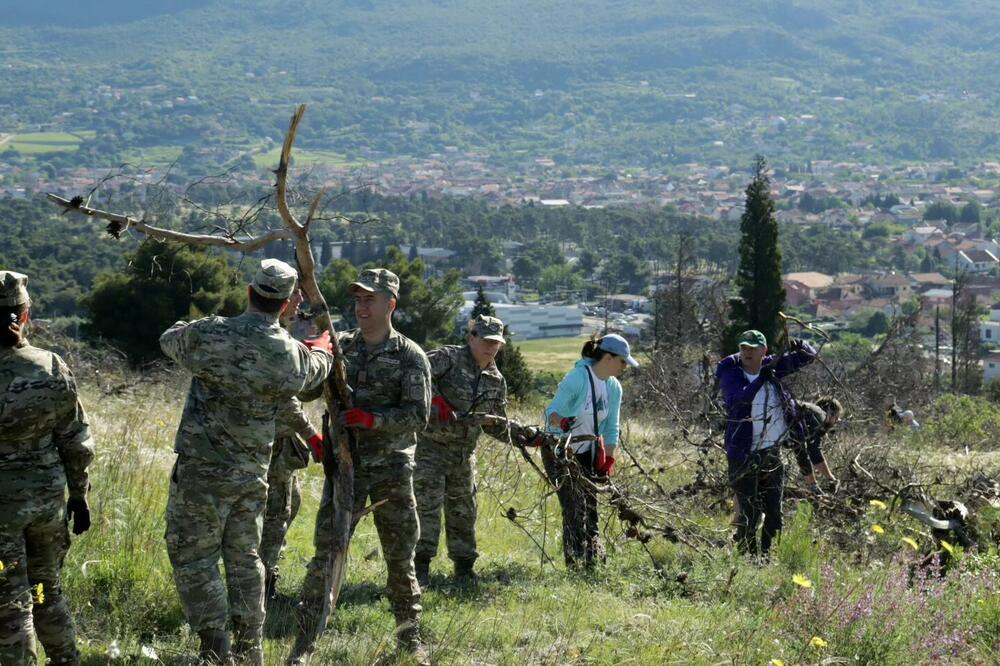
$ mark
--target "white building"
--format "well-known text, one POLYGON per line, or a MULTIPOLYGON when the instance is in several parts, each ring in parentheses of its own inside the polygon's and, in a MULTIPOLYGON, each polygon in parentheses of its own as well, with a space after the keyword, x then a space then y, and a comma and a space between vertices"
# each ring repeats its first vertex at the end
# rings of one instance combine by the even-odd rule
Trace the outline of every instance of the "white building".
POLYGON ((1000 303, 994 303, 991 307, 989 320, 979 322, 979 333, 981 344, 991 343, 1000 344, 1000 303))
POLYGON ((972 249, 960 251, 955 255, 955 269, 977 274, 988 273, 996 267, 1000 261, 992 252, 985 250, 972 249))
POLYGON ((481 286, 492 303, 494 300, 490 293, 499 293, 503 294, 505 298, 504 302, 512 302, 516 300, 518 291, 517 285, 512 275, 499 276, 477 275, 465 277, 463 281, 466 288, 474 290, 481 286))
MULTIPOLYGON (((515 341, 543 338, 577 336, 583 334, 583 314, 581 309, 575 306, 563 306, 530 304, 518 305, 499 303, 492 303, 497 315, 504 322, 515 341)), ((460 312, 458 326, 463 327, 468 320, 474 305, 473 301, 467 300, 460 312)))
POLYGON ((987 383, 994 379, 1000 378, 1000 351, 991 351, 984 353, 982 358, 983 378, 983 384, 987 383))

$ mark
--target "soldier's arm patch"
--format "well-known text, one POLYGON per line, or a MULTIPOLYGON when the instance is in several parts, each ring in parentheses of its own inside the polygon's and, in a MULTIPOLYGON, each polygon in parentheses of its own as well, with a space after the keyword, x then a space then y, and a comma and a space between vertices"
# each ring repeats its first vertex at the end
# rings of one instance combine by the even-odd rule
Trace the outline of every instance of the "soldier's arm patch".
POLYGON ((420 370, 416 369, 407 373, 406 378, 406 393, 410 400, 418 401, 423 400, 425 396, 428 392, 429 388, 426 376, 420 370))

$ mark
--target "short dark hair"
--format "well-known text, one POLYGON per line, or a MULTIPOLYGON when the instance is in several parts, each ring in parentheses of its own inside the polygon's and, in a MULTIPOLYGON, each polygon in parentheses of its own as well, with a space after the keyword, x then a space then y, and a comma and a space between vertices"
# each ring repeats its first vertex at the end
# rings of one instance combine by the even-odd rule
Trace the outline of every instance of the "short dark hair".
POLYGON ((276 299, 264 297, 251 287, 249 290, 249 302, 255 309, 268 314, 275 314, 279 313, 282 307, 289 299, 276 299))

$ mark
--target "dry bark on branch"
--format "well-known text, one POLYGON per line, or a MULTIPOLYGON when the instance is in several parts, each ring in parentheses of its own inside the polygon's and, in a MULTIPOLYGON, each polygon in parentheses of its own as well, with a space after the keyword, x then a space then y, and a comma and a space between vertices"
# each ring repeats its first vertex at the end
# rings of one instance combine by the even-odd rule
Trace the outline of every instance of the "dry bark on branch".
MULTIPOLYGON (((87 206, 81 196, 70 199, 48 193, 48 199, 65 210, 108 222, 107 232, 117 238, 126 230, 132 229, 152 238, 199 247, 219 247, 243 253, 254 252, 277 240, 294 240, 301 288, 310 302, 317 327, 322 331, 333 331, 327 303, 319 289, 315 273, 315 262, 309 241, 309 226, 316 214, 322 197, 322 192, 314 198, 305 223, 301 223, 292 212, 287 201, 287 181, 291 154, 298 128, 306 108, 304 104, 297 107, 284 138, 275 184, 277 209, 285 225, 284 229, 270 231, 260 236, 239 240, 232 234, 211 235, 180 232, 149 225, 140 219, 87 206)), ((309 642, 314 642, 325 627, 329 615, 335 609, 345 570, 350 535, 355 519, 353 514, 354 456, 356 445, 353 433, 339 425, 337 415, 351 407, 351 394, 347 382, 343 356, 335 337, 330 336, 336 361, 324 391, 327 409, 324 419, 324 470, 328 491, 332 494, 334 505, 331 528, 334 546, 327 568, 326 583, 329 589, 319 623, 310 630, 309 642)))
POLYGON ((49 192, 47 196, 49 201, 63 208, 67 213, 72 212, 108 222, 107 230, 109 234, 117 238, 125 231, 132 229, 147 236, 158 240, 175 242, 198 247, 218 247, 242 253, 251 253, 261 249, 274 241, 293 239, 292 233, 286 229, 270 231, 262 235, 242 240, 226 235, 196 234, 176 231, 147 224, 143 220, 112 212, 101 210, 84 205, 81 198, 68 199, 49 192))
MULTIPOLYGON (((326 568, 324 604, 315 627, 299 628, 312 635, 299 637, 309 640, 308 648, 304 643, 297 642, 296 647, 311 650, 312 644, 324 630, 329 616, 336 607, 346 567, 348 548, 354 520, 353 510, 355 437, 353 433, 339 424, 338 415, 351 407, 351 394, 347 381, 344 357, 335 336, 330 336, 336 361, 325 391, 327 414, 324 420, 324 472, 326 477, 324 493, 331 493, 333 504, 330 529, 332 546, 326 568)), ((284 139, 279 164, 276 170, 276 205, 282 219, 295 241, 302 287, 316 315, 316 322, 321 330, 332 330, 328 307, 316 281, 314 259, 309 241, 309 225, 318 207, 322 192, 313 200, 305 225, 297 220, 287 203, 287 179, 292 147, 306 106, 302 103, 292 116, 284 139)))

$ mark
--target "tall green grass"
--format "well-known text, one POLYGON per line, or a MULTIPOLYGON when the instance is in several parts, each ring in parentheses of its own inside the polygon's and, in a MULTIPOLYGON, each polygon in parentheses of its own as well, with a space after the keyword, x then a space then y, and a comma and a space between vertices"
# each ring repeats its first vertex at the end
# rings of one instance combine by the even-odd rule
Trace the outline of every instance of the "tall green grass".
MULTIPOLYGON (((875 535, 867 524, 857 530, 854 549, 835 549, 807 503, 787 502, 786 529, 770 563, 761 564, 738 557, 725 539, 730 515, 725 504, 686 516, 720 535, 720 548, 699 552, 655 538, 648 546, 621 538, 621 528, 605 507, 602 512, 609 551, 608 563, 588 573, 567 572, 561 561, 559 505, 537 475, 510 449, 483 437, 479 449, 479 587, 473 590, 454 587, 444 545, 432 565, 432 587, 424 593, 424 630, 438 664, 694 664, 812 664, 995 663, 1000 632, 1000 598, 995 581, 1000 569, 997 557, 964 555, 960 567, 944 578, 929 576, 912 586, 910 567, 917 555, 898 540, 913 530, 905 518, 874 512, 863 522, 884 524, 885 534, 875 535), (798 575, 810 582, 808 589, 792 579, 798 575), (809 646, 815 636, 826 646, 809 646), (948 639, 934 636, 938 626, 948 639), (514 508, 516 523, 506 516, 514 508)), ((92 469, 94 525, 89 533, 75 539, 66 563, 65 577, 87 664, 144 663, 191 664, 198 643, 184 624, 163 543, 164 513, 174 437, 185 386, 172 379, 109 395, 88 387, 83 394, 100 451, 92 469), (111 644, 123 655, 112 661, 108 655, 111 644)), ((340 605, 318 647, 315 664, 367 664, 392 650, 393 621, 383 592, 385 572, 371 518, 362 522, 351 545, 349 569, 340 605)), ((265 631, 267 664, 281 664, 294 638, 293 604, 311 551, 313 520, 322 484, 322 472, 313 466, 303 474, 303 508, 291 530, 278 590, 285 597, 271 606, 265 631)), ((670 488, 691 478, 672 436, 652 420, 633 416, 627 420, 629 444, 640 457, 665 461, 657 479, 670 488)), ((528 422, 537 420, 536 404, 514 415, 528 422)), ((621 475, 636 473, 623 464, 621 475)))

